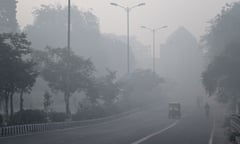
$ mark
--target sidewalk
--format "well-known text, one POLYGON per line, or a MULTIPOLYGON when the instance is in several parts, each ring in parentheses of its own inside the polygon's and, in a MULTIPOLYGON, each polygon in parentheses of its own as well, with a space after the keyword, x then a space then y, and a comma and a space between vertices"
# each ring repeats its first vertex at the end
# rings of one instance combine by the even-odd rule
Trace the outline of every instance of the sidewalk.
POLYGON ((223 127, 225 118, 227 113, 227 109, 226 105, 219 103, 215 100, 212 100, 210 103, 212 108, 212 112, 214 132, 213 139, 213 143, 211 144, 231 144, 228 140, 227 134, 226 132, 226 128, 223 127))

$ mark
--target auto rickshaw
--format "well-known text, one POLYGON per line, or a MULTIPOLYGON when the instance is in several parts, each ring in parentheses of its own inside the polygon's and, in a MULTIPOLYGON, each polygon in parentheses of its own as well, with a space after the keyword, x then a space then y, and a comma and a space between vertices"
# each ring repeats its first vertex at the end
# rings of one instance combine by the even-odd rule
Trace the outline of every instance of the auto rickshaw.
POLYGON ((181 118, 181 104, 177 102, 172 102, 170 103, 169 104, 169 109, 168 118, 171 119, 177 119, 181 118))

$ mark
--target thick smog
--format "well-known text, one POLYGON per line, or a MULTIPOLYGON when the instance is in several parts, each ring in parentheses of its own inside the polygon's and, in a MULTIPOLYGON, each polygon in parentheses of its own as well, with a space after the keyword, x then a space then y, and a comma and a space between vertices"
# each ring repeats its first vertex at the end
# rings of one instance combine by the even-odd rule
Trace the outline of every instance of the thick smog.
POLYGON ((201 0, 184 0, 180 1, 158 0, 52 0, 0 0, 0 144, 177 144, 240 144, 240 38, 240 0, 219 0, 215 1, 201 0))

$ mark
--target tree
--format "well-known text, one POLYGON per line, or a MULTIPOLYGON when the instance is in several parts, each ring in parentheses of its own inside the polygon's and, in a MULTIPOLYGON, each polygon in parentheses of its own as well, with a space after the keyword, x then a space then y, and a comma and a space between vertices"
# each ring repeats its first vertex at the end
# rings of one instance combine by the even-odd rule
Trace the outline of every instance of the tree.
POLYGON ((136 71, 122 78, 118 81, 118 85, 120 86, 121 91, 121 95, 120 99, 121 99, 125 102, 131 107, 132 104, 134 106, 139 105, 137 106, 148 103, 154 97, 150 97, 149 93, 153 90, 153 88, 157 87, 159 84, 164 82, 165 81, 161 78, 155 73, 154 73, 150 70, 136 70, 136 71))
POLYGON ((23 111, 23 101, 24 101, 23 97, 24 93, 30 93, 35 83, 37 77, 39 73, 36 68, 35 69, 36 64, 33 60, 29 60, 22 65, 20 65, 19 70, 17 74, 18 76, 17 83, 18 91, 20 94, 20 111, 23 111))
MULTIPOLYGON (((33 25, 29 25, 24 28, 24 31, 28 34, 30 39, 32 42, 34 47, 38 49, 43 49, 47 45, 53 47, 60 47, 66 44, 66 40, 65 36, 67 31, 66 27, 67 25, 67 14, 68 8, 57 5, 43 5, 38 9, 34 10, 33 14, 35 17, 33 25), (38 38, 41 37, 41 39, 38 38)), ((92 48, 92 41, 96 41, 99 37, 99 25, 97 17, 89 11, 84 12, 79 10, 77 6, 71 6, 71 25, 72 45, 73 49, 75 48, 82 49, 81 54, 86 54, 87 50, 83 48, 92 48)))
POLYGON ((55 92, 59 91, 63 93, 66 107, 66 114, 70 115, 71 114, 69 106, 69 100, 72 95, 76 92, 79 92, 85 90, 89 83, 89 82, 93 75, 93 73, 95 69, 92 63, 89 59, 86 60, 76 55, 71 52, 70 57, 68 57, 66 48, 53 48, 47 47, 47 55, 48 53, 47 59, 44 60, 44 67, 41 73, 43 77, 48 83, 49 87, 55 92))
POLYGON ((202 81, 206 91, 207 91, 210 96, 216 94, 221 102, 230 102, 235 105, 237 100, 240 98, 240 93, 239 89, 240 81, 239 73, 240 71, 239 67, 240 61, 239 57, 240 53, 240 46, 239 42, 240 32, 239 26, 240 20, 239 16, 240 12, 240 2, 236 2, 231 4, 227 4, 222 10, 220 14, 217 15, 211 22, 211 26, 208 33, 202 38, 202 41, 205 42, 207 47, 208 47, 207 52, 210 60, 207 69, 203 72, 202 77, 203 77, 202 81))
POLYGON ((44 96, 44 100, 43 104, 45 112, 49 112, 49 109, 53 102, 52 97, 52 95, 47 91, 46 90, 44 96))
POLYGON ((10 33, 11 32, 17 32, 18 30, 18 25, 16 15, 17 1, 15 0, 1 0, 0 5, 0 33, 6 32, 10 33))
POLYGON ((119 85, 117 84, 116 77, 116 71, 112 71, 108 69, 107 70, 108 74, 105 76, 99 79, 99 89, 100 97, 103 101, 104 99, 105 104, 108 106, 112 104, 117 100, 117 96, 119 95, 120 91, 119 85))
POLYGON ((98 103, 99 98, 100 100, 100 84, 98 79, 94 77, 90 79, 89 82, 88 86, 87 87, 85 92, 86 96, 85 101, 89 101, 92 105, 97 105, 98 103))
POLYGON ((3 95, 4 95, 5 103, 5 110, 7 117, 8 115, 8 108, 9 100, 10 98, 10 103, 11 117, 13 114, 13 95, 16 93, 21 92, 21 96, 20 107, 22 107, 23 97, 22 99, 23 93, 24 92, 29 92, 31 89, 35 81, 35 79, 38 74, 38 73, 34 68, 36 64, 33 61, 31 55, 31 50, 30 46, 31 44, 27 39, 26 35, 22 33, 21 34, 15 33, 17 34, 6 33, 0 35, 0 65, 1 69, 0 70, 0 90, 3 95))
POLYGON ((222 102, 229 102, 229 101, 234 104, 240 97, 240 75, 239 77, 240 70, 239 66, 240 64, 240 57, 239 59, 240 51, 240 44, 238 43, 232 43, 227 46, 224 51, 209 64, 207 69, 203 74, 203 83, 205 87, 205 89, 208 93, 211 96, 215 94, 218 96, 218 100, 222 102))
MULTIPOLYGON (((121 37, 113 35, 107 34, 101 34, 99 27, 99 21, 97 17, 90 11, 81 11, 78 7, 73 5, 71 9, 71 47, 74 52, 79 55, 84 56, 91 59, 97 70, 99 75, 105 75, 105 69, 108 68, 118 71, 119 75, 125 74, 127 70, 126 65, 127 61, 125 37, 121 37)), ((62 47, 66 45, 67 21, 67 7, 63 7, 58 5, 43 5, 38 9, 37 9, 32 13, 35 17, 32 25, 29 25, 24 28, 24 32, 26 32, 34 48, 41 50, 47 46, 54 47, 62 47)), ((134 56, 132 50, 130 54, 131 60, 131 66, 134 67, 134 56)))
POLYGON ((209 26, 208 31, 201 39, 201 41, 207 49, 206 49, 208 57, 210 61, 214 59, 216 57, 214 56, 219 56, 225 50, 226 46, 233 42, 237 42, 239 41, 240 33, 239 25, 240 21, 240 16, 239 18, 240 10, 240 2, 235 2, 231 4, 226 4, 223 8, 221 12, 210 21, 210 28, 209 26))

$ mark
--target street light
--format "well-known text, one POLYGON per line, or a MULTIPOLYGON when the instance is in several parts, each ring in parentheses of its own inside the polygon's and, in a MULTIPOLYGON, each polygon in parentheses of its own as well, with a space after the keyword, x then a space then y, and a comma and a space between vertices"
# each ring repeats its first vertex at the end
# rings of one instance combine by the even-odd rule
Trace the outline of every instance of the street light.
POLYGON ((71 22, 70 24, 71 20, 71 0, 68 0, 68 30, 67 34, 68 33, 67 39, 67 43, 68 53, 67 51, 68 54, 68 58, 70 55, 70 28, 71 22))
POLYGON ((167 28, 169 26, 164 26, 157 28, 149 28, 145 26, 141 26, 141 28, 146 29, 152 32, 153 34, 153 72, 155 72, 155 35, 156 31, 167 28))
POLYGON ((130 49, 129 40, 130 42, 129 37, 129 14, 132 9, 142 6, 147 5, 144 3, 140 3, 131 7, 127 7, 120 5, 116 3, 110 3, 110 5, 122 8, 123 9, 127 12, 127 71, 129 75, 130 71, 130 49))
MULTIPOLYGON (((67 65, 66 80, 67 78, 66 82, 67 84, 66 88, 67 90, 66 97, 68 97, 69 99, 70 95, 70 44, 71 38, 70 40, 71 36, 70 28, 71 22, 71 0, 68 0, 68 20, 67 24, 68 22, 67 29, 67 65)), ((66 112, 70 118, 71 113, 70 115, 70 112, 69 107, 67 107, 66 112)))

